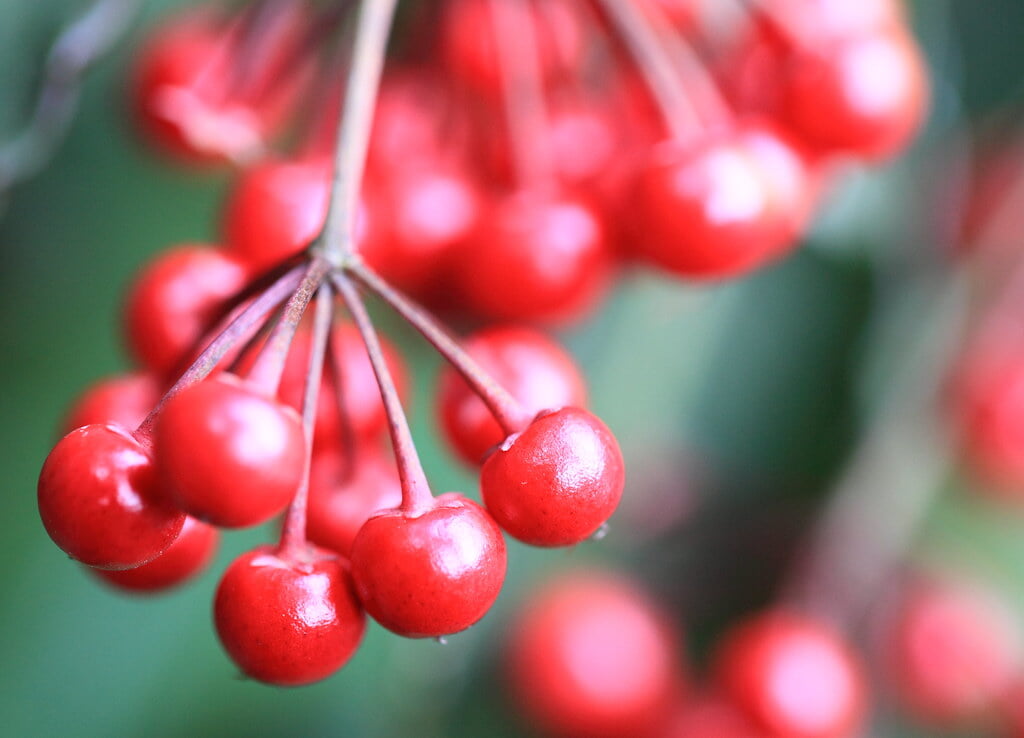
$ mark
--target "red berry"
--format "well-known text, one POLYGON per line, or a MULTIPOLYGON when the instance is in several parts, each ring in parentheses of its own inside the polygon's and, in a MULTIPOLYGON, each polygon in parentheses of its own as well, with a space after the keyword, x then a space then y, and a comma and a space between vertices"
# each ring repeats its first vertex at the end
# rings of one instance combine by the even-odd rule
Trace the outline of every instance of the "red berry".
POLYGON ((80 395, 68 412, 62 426, 66 432, 89 424, 109 424, 131 429, 138 427, 161 397, 158 383, 152 375, 140 372, 131 372, 106 378, 95 383, 80 395))
POLYGON ((784 611, 770 611, 745 621, 725 635, 715 658, 714 670, 727 695, 759 726, 780 738, 841 738, 856 735, 864 714, 866 689, 863 669, 843 640, 828 627, 814 619, 784 611))
POLYGON ((128 346, 134 358, 149 371, 163 377, 175 371, 225 307, 228 300, 240 292, 247 281, 247 271, 238 261, 218 250, 196 245, 186 245, 161 253, 143 269, 129 290, 125 305, 125 327, 128 346))
POLYGON ((921 125, 928 103, 928 78, 921 52, 907 32, 892 30, 847 37, 830 44, 826 50, 810 52, 791 61, 788 74, 783 83, 783 101, 784 117, 807 144, 828 152, 848 153, 873 159, 882 159, 893 155, 906 146, 921 125))
POLYGON ((280 556, 273 547, 263 546, 240 556, 226 571, 217 589, 214 605, 214 620, 219 638, 231 658, 245 674, 260 681, 281 686, 298 686, 324 679, 342 667, 356 651, 365 628, 364 614, 352 590, 350 577, 343 562, 332 555, 310 549, 307 559, 295 561, 280 556))
POLYGON ((530 724, 546 734, 595 738, 648 735, 669 717, 673 701, 683 684, 683 674, 678 665, 679 643, 665 615, 631 582, 608 573, 569 573, 546 584, 531 600, 513 623, 506 651, 507 671, 513 691, 530 724))
POLYGON ((398 510, 380 512, 369 519, 360 530, 352 545, 352 571, 357 593, 368 613, 384 627, 406 637, 436 637, 464 630, 481 619, 498 596, 506 572, 506 549, 500 530, 483 508, 457 493, 449 493, 436 498, 430 509, 417 515, 398 510))
POLYGON ((212 524, 227 527, 246 527, 264 522, 285 510, 298 488, 303 478, 306 444, 300 417, 293 409, 263 395, 257 390, 231 375, 219 375, 185 389, 166 402, 157 419, 154 435, 155 458, 163 489, 176 504, 191 515, 212 524))
POLYGON ((497 201, 483 212, 479 227, 459 252, 454 267, 456 280, 470 310, 484 317, 498 320, 561 321, 575 318, 590 308, 606 288, 611 266, 611 254, 603 225, 594 209, 581 201, 565 197, 540 199, 527 192, 497 201))
MULTIPOLYGON (((526 327, 501 325, 486 328, 466 338, 464 348, 475 361, 531 413, 570 406, 582 406, 587 402, 583 376, 572 358, 560 345, 543 333, 526 327)), ((446 437, 463 460, 472 465, 480 464, 487 451, 501 442, 506 435, 483 402, 451 367, 447 366, 441 372, 438 396, 439 412, 446 437)))
POLYGON ((685 145, 671 140, 655 148, 636 181, 633 202, 631 248, 637 255, 680 276, 692 278, 718 278, 742 274, 761 265, 794 246, 807 220, 811 187, 806 166, 795 147, 780 132, 758 124, 749 124, 730 134, 685 145))
POLYGON ((71 557, 87 565, 108 569, 125 569, 140 566, 156 558, 173 543, 185 523, 185 515, 162 501, 157 494, 157 482, 150 453, 126 430, 115 426, 96 424, 75 429, 59 441, 45 461, 38 481, 38 505, 43 524, 53 541, 71 557))
POLYGON ((624 485, 624 466, 620 449, 612 433, 597 417, 582 409, 567 407, 550 413, 542 413, 522 432, 511 436, 487 458, 482 468, 480 484, 481 494, 488 511, 508 534, 526 543, 539 546, 575 545, 590 536, 609 519, 619 503, 624 485))
POLYGON ((148 563, 136 568, 118 571, 91 569, 105 582, 119 589, 143 593, 163 591, 178 586, 195 576, 209 564, 217 548, 219 537, 217 529, 191 517, 187 517, 178 536, 168 549, 148 563))
POLYGON ((314 457, 311 473, 308 503, 307 536, 312 543, 346 556, 350 555, 353 541, 360 529, 371 516, 380 511, 399 507, 401 503, 401 487, 395 462, 373 447, 359 450, 349 462, 352 466, 347 468, 345 459, 338 452, 327 452, 314 457))
POLYGON ((986 718, 1013 684, 1021 666, 1019 634, 1012 619, 1001 603, 979 592, 947 585, 918 585, 902 599, 885 645, 888 664, 898 694, 905 706, 918 718, 937 725, 948 726, 986 718))

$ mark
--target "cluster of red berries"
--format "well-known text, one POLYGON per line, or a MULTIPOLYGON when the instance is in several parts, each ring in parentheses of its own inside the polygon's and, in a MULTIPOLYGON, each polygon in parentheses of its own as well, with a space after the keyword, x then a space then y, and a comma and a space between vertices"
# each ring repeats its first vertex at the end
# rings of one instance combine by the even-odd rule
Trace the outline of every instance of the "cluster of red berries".
MULTIPOLYGON (((411 9, 379 90, 358 228, 361 255, 380 275, 432 307, 485 320, 566 321, 592 309, 623 264, 639 261, 685 278, 706 279, 744 274, 784 255, 798 243, 836 162, 851 158, 877 160, 899 152, 917 129, 927 102, 927 77, 896 0, 850 3, 827 0, 759 0, 725 30, 706 0, 529 0, 448 0, 411 9)), ((300 104, 338 85, 320 66, 326 29, 339 22, 335 10, 318 12, 301 0, 229 18, 205 8, 165 22, 142 50, 132 89, 137 117, 152 140, 183 161, 230 161, 244 165, 223 209, 223 236, 228 254, 267 267, 301 251, 320 229, 327 207, 336 108, 308 110, 300 104), (301 143, 288 155, 267 153, 285 125, 298 119, 301 143)))

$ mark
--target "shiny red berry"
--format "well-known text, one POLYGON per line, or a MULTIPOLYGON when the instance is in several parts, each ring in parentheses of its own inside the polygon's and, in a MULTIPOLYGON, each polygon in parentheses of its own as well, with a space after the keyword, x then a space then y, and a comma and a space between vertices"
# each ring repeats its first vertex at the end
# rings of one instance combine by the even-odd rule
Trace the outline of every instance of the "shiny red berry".
POLYGON ((479 226, 460 250, 454 266, 454 277, 469 310, 481 316, 497 320, 512 320, 558 322, 576 318, 589 309, 605 290, 612 266, 610 249, 604 227, 595 209, 582 201, 568 197, 538 198, 526 192, 499 200, 484 210, 479 226))
POLYGON ((580 572, 559 576, 532 595, 523 612, 513 621, 505 655, 508 677, 514 694, 530 726, 544 734, 596 738, 651 735, 653 730, 667 720, 684 683, 677 637, 665 614, 632 582, 610 573, 580 572))
POLYGON ((145 593, 164 591, 180 585, 199 574, 210 562, 216 551, 220 535, 217 529, 191 517, 187 517, 178 536, 169 548, 152 561, 136 568, 117 571, 92 569, 100 578, 113 587, 130 592, 145 593))
POLYGON ((128 347, 134 358, 146 369, 160 376, 165 376, 181 369, 180 365, 224 308, 228 300, 242 290, 248 277, 243 265, 220 250, 196 245, 184 245, 162 253, 144 267, 130 288, 125 304, 125 328, 128 347))
POLYGON ((232 375, 220 375, 186 388, 166 402, 157 419, 154 435, 154 454, 162 487, 173 502, 191 515, 212 524, 225 527, 245 527, 265 522, 283 511, 290 502, 302 481, 306 444, 300 417, 293 409, 266 396, 232 375))
POLYGON ((111 376, 94 383, 81 394, 69 410, 62 424, 65 433, 82 426, 93 424, 110 424, 132 429, 138 427, 160 398, 160 386, 152 375, 140 371, 111 376))
POLYGON ((368 613, 386 628, 406 637, 438 637, 466 629, 482 618, 498 596, 506 572, 506 549, 500 530, 483 508, 459 494, 449 493, 436 498, 432 507, 422 513, 408 513, 402 510, 384 511, 370 518, 359 531, 352 545, 352 571, 357 593, 368 613))
POLYGON ((779 738, 842 738, 856 736, 865 712, 866 687, 863 667, 840 636, 823 623, 805 616, 784 611, 770 611, 747 620, 726 633, 715 657, 713 669, 726 694, 760 727, 779 738))
MULTIPOLYGON (((566 406, 583 406, 587 400, 583 375, 567 351, 544 333, 527 327, 511 325, 499 325, 485 328, 465 338, 464 348, 475 361, 531 413, 559 409, 566 406)), ((483 402, 451 367, 447 366, 441 372, 438 402, 442 426, 448 440, 462 459, 473 466, 481 463, 487 451, 500 443, 506 435, 483 402)))
POLYGON ((987 719, 1013 685, 1021 667, 1020 635, 1010 614, 1002 604, 987 594, 961 586, 934 583, 917 585, 901 599, 884 644, 887 665, 900 701, 919 719, 940 726, 954 726, 987 719))
POLYGON ((214 621, 221 642, 230 657, 246 675, 263 682, 280 686, 299 686, 324 679, 342 667, 357 649, 365 628, 365 616, 352 590, 350 577, 343 562, 332 555, 311 549, 301 561, 283 557, 273 547, 263 546, 240 556, 226 571, 217 589, 214 604, 214 621))
POLYGON ((511 436, 487 458, 482 468, 480 482, 481 494, 488 511, 505 532, 523 542, 539 546, 559 546, 579 543, 597 531, 611 516, 619 503, 624 488, 624 464, 617 441, 610 431, 596 416, 579 408, 567 407, 550 413, 542 413, 522 432, 511 436))
POLYGON ((327 452, 314 457, 311 472, 307 516, 307 536, 312 543, 346 556, 350 555, 354 539, 365 522, 377 512, 399 507, 402 498, 400 482, 394 460, 387 458, 383 452, 371 447, 360 449, 348 463, 339 452, 327 452))
POLYGON ((185 522, 185 514, 164 502, 157 493, 157 481, 150 453, 125 428, 96 424, 75 429, 58 442, 45 461, 38 481, 38 506, 44 527, 55 543, 71 557, 87 565, 108 569, 125 569, 140 566, 154 559, 171 546, 185 522))

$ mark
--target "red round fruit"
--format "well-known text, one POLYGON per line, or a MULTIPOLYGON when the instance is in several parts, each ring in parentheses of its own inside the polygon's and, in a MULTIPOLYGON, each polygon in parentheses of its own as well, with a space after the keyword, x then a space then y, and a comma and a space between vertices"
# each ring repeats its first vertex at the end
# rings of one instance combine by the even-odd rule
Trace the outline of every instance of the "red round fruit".
POLYGON ((510 685, 531 727, 546 734, 595 738, 650 735, 669 718, 673 703, 684 683, 682 670, 678 665, 680 643, 665 614, 631 582, 610 573, 579 572, 563 575, 547 583, 530 601, 512 624, 505 655, 510 685))
POLYGON ((363 525, 352 544, 351 563, 356 590, 368 613, 384 627, 406 637, 438 637, 466 629, 482 618, 498 596, 506 572, 506 549, 500 530, 482 507, 458 494, 450 493, 436 498, 430 509, 416 514, 395 510, 377 513, 363 525))
POLYGON ((889 158, 905 147, 921 125, 928 105, 928 76, 920 51, 907 32, 894 29, 846 37, 829 45, 827 50, 809 52, 792 60, 783 83, 783 115, 800 137, 809 145, 828 152, 847 153, 873 159, 889 158))
POLYGON ((779 738, 842 738, 856 735, 865 712, 866 688, 864 670, 845 642, 827 626, 817 620, 794 613, 780 610, 766 612, 746 620, 726 634, 714 659, 714 672, 727 695, 758 725, 779 738))
MULTIPOLYGON (((586 401, 586 391, 582 374, 570 355, 556 342, 542 332, 530 328, 511 325, 498 325, 483 329, 467 337, 462 346, 476 362, 531 413, 571 406, 583 406, 586 401)), ((487 451, 502 442, 506 435, 485 404, 453 368, 446 365, 441 374, 438 396, 439 412, 446 437, 463 460, 472 465, 481 463, 487 451)))
POLYGON ((721 278, 745 273, 767 262, 794 246, 807 221, 811 188, 807 167, 795 146, 778 131, 759 124, 747 124, 732 133, 684 145, 671 140, 656 147, 639 173, 633 194, 634 207, 631 216, 630 248, 636 255, 678 275, 691 278, 721 278))
POLYGON ((219 538, 217 529, 191 517, 187 517, 178 536, 169 548, 152 561, 136 568, 118 571, 92 569, 102 580, 116 588, 134 593, 147 593, 167 590, 180 585, 198 574, 209 564, 215 554, 219 538))
POLYGON ((542 413, 522 432, 511 436, 486 459, 481 472, 480 489, 486 508, 503 530, 518 540, 537 546, 559 546, 579 543, 597 531, 612 515, 620 501, 624 485, 624 464, 617 441, 610 431, 596 416, 579 408, 568 407, 549 413, 542 413))
POLYGON ((142 372, 131 372, 106 378, 95 383, 79 396, 68 412, 62 425, 66 432, 89 424, 110 424, 129 429, 137 428, 160 399, 159 384, 153 376, 142 372))
POLYGON ((154 453, 161 484, 169 498, 182 509, 201 520, 223 527, 245 527, 265 522, 283 511, 291 501, 302 480, 305 466, 306 444, 300 417, 293 409, 265 396, 235 376, 222 374, 187 388, 168 400, 157 418, 154 434, 154 453))
POLYGON ((358 450, 350 461, 351 469, 346 468, 346 461, 339 452, 327 452, 314 457, 311 472, 308 502, 307 535, 312 543, 346 556, 350 555, 353 542, 360 529, 371 516, 380 511, 397 508, 402 502, 401 487, 395 462, 373 447, 358 450))
POLYGON ((966 588, 947 585, 931 584, 918 586, 902 598, 886 639, 886 653, 892 679, 902 703, 918 718, 943 727, 988 718, 1018 677, 1021 664, 1020 637, 1009 612, 992 597, 966 588))
POLYGON ((161 376, 174 372, 226 305, 227 301, 242 290, 247 280, 247 271, 238 261, 218 250, 197 245, 186 245, 161 253, 143 269, 129 290, 125 304, 125 328, 128 347, 135 359, 148 370, 161 376))
POLYGON ((365 628, 365 616, 352 590, 350 577, 342 561, 330 554, 312 549, 300 560, 282 557, 274 547, 264 546, 239 556, 226 571, 217 589, 214 604, 214 621, 221 642, 231 658, 246 675, 263 682, 280 686, 299 686, 324 679, 342 667, 357 649, 365 628))
POLYGON ((160 499, 157 493, 157 480, 149 452, 125 429, 110 425, 95 424, 75 429, 58 442, 45 461, 38 481, 38 506, 44 527, 55 543, 71 557, 87 565, 108 569, 125 569, 140 566, 154 559, 171 546, 184 524, 186 515, 160 499))
POLYGON ((455 256, 454 277, 468 309, 484 317, 498 320, 563 321, 575 318, 590 308, 606 288, 612 264, 605 229, 595 209, 581 201, 569 198, 540 198, 525 192, 498 200, 483 212, 479 226, 455 256))

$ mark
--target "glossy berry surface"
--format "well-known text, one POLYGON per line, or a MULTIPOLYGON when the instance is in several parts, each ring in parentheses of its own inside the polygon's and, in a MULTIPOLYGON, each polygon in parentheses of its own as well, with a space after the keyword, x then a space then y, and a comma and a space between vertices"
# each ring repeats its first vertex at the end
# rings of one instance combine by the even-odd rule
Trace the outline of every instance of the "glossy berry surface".
POLYGON ((436 498, 431 509, 413 515, 400 510, 382 512, 370 518, 358 533, 352 546, 351 563, 357 593, 368 613, 387 629, 406 637, 436 637, 465 630, 483 617, 499 594, 506 572, 506 549, 500 530, 484 509, 461 495, 450 493, 436 498))
POLYGON ((824 624, 801 615, 780 610, 754 616, 730 630, 722 640, 714 661, 714 671, 724 691, 759 727, 780 738, 838 738, 857 735, 865 708, 865 676, 861 666, 843 640, 824 624))
POLYGON ((69 409, 62 425, 65 433, 82 426, 94 424, 109 424, 131 429, 137 428, 160 398, 160 387, 154 376, 141 372, 132 372, 108 377, 96 382, 85 390, 69 409))
POLYGON ((44 527, 55 543, 71 557, 90 566, 109 569, 125 569, 140 566, 154 559, 170 547, 182 528, 186 516, 160 499, 152 459, 147 450, 125 429, 109 425, 89 425, 73 430, 58 442, 45 461, 38 481, 38 507, 44 527))
POLYGON ((299 686, 324 679, 342 667, 357 649, 365 628, 365 616, 352 590, 350 577, 342 560, 311 548, 301 561, 282 558, 274 547, 264 546, 242 555, 229 566, 219 584, 214 601, 214 621, 221 643, 235 664, 248 676, 266 683, 282 686, 299 686))
POLYGON ((377 512, 398 507, 401 502, 401 488, 394 460, 386 457, 384 453, 367 447, 357 452, 348 467, 340 452, 325 452, 314 457, 311 472, 308 502, 307 534, 310 542, 349 557, 355 537, 365 522, 377 512))
POLYGON ((580 572, 558 576, 532 595, 524 609, 513 622, 505 653, 506 671, 513 693, 529 725, 544 734, 595 738, 653 734, 652 730, 668 719, 674 698, 680 693, 684 678, 678 663, 678 641, 665 617, 643 592, 627 580, 608 573, 580 572))
POLYGON ((624 485, 624 464, 617 441, 609 430, 597 417, 582 409, 567 407, 554 412, 540 415, 522 432, 509 438, 487 458, 482 468, 480 485, 482 497, 488 511, 508 534, 526 543, 541 546, 559 546, 579 543, 591 535, 610 518, 619 503, 624 485))
POLYGON ((611 261, 605 228, 594 208, 582 201, 570 198, 547 198, 521 194, 501 199, 484 209, 478 228, 460 250, 454 267, 455 279, 469 309, 489 319, 558 322, 577 317, 591 307, 603 292, 610 274, 611 261))
MULTIPOLYGON (((475 361, 531 413, 571 406, 583 406, 587 399, 582 373, 566 350, 544 333, 527 327, 512 325, 494 325, 476 332, 464 340, 464 348, 475 361)), ((502 442, 506 435, 483 402, 451 366, 446 366, 441 372, 438 396, 439 413, 446 438, 461 458, 471 465, 480 464, 488 450, 502 442)))
POLYGON ((130 592, 145 593, 164 591, 179 586, 199 574, 209 564, 216 552, 219 536, 217 529, 187 515, 181 531, 169 548, 152 561, 136 568, 118 571, 94 569, 99 578, 115 588, 130 592))
POLYGON ((162 488, 173 502, 191 515, 212 524, 225 527, 245 527, 265 522, 284 510, 299 487, 304 470, 305 442, 301 421, 296 412, 230 375, 221 375, 187 388, 167 401, 156 422, 154 441, 156 463, 162 488))
POLYGON ((959 725, 987 717, 1013 685, 1021 664, 1020 638, 1010 613, 996 600, 970 588, 921 583, 906 594, 900 603, 885 644, 886 659, 897 694, 905 707, 919 719, 938 726, 959 725))
POLYGON ((228 300, 240 292, 248 276, 242 264, 219 250, 198 245, 184 245, 160 254, 142 270, 129 290, 125 304, 125 328, 128 347, 133 356, 143 367, 162 377, 175 373, 205 332, 222 312, 228 300))

